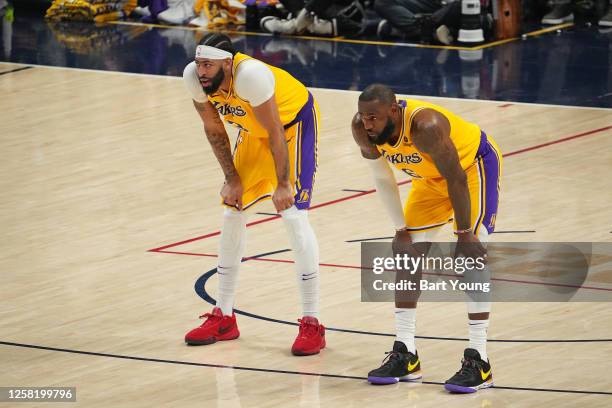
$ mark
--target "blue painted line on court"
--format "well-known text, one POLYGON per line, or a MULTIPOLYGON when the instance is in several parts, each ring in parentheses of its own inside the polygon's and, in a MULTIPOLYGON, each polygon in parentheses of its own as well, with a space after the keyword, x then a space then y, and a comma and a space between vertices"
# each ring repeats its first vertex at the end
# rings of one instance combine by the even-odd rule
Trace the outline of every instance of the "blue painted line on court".
MULTIPOLYGON (((488 339, 487 342, 512 343, 582 343, 605 342, 612 342, 612 339, 515 339, 488 339)), ((217 272, 216 266, 198 278, 194 286, 195 292, 204 300, 212 305, 216 305, 216 300, 206 291, 206 282, 217 272)), ((265 321, 288 325, 298 326, 298 323, 273 318, 260 315, 238 309, 234 309, 234 313, 245 316, 265 321)), ((389 337, 395 337, 395 334, 389 333, 375 332, 329 327, 325 327, 327 331, 333 331, 346 333, 367 335, 389 337)), ((417 336, 415 338, 433 340, 456 341, 468 341, 467 338, 444 337, 438 336, 417 336)), ((273 251, 260 254, 243 259, 242 262, 275 254, 289 252, 289 248, 280 250, 273 251)))

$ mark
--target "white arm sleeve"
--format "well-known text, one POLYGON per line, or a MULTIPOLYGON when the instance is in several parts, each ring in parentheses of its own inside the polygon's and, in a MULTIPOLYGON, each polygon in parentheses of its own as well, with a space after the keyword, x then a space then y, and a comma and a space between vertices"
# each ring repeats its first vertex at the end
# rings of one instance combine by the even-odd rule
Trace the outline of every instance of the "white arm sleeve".
POLYGON ((255 107, 260 105, 267 101, 274 95, 275 89, 275 79, 271 70, 263 63, 259 61, 250 59, 241 63, 238 67, 235 74, 234 90, 241 99, 248 101, 251 106, 255 107))
POLYGON ((191 96, 193 100, 202 103, 207 101, 207 97, 199 81, 196 70, 196 65, 193 61, 185 67, 183 74, 183 80, 185 85, 188 92, 191 96))
POLYGON ((390 217, 396 230, 406 226, 405 220, 398 188, 395 177, 392 170, 383 157, 372 160, 367 160, 370 165, 376 188, 377 194, 390 217))

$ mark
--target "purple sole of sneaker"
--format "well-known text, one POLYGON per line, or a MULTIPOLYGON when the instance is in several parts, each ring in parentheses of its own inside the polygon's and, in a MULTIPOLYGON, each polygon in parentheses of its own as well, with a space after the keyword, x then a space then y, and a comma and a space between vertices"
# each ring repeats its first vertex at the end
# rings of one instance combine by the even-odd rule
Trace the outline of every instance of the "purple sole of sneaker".
POLYGON ((368 382, 375 385, 384 385, 395 384, 399 382, 398 378, 392 377, 378 377, 368 376, 368 382))
POLYGON ((466 387, 453 384, 446 384, 445 383, 444 388, 448 391, 456 393, 475 393, 477 390, 470 387, 466 387))

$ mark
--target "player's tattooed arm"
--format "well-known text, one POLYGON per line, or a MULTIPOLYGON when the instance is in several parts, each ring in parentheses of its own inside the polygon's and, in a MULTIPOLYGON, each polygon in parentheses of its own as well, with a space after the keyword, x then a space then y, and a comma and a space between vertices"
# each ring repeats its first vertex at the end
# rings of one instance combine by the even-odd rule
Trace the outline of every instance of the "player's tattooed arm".
POLYGON ((372 144, 368 137, 359 113, 356 113, 353 118, 351 122, 352 135, 355 141, 360 148, 362 156, 367 159, 378 159, 381 155, 374 144, 372 144))
POLYGON ((447 180, 448 192, 455 214, 458 229, 462 230, 470 228, 471 205, 466 173, 461 167, 458 153, 450 137, 450 124, 445 116, 432 109, 423 109, 415 114, 411 128, 412 140, 417 149, 431 157, 441 175, 447 180))
POLYGON ((209 101, 202 103, 194 101, 194 106, 203 121, 206 135, 209 142, 227 180, 238 176, 237 172, 232 159, 231 148, 228 136, 222 121, 217 111, 209 101))
POLYGON ((242 205, 243 189, 240 177, 234 165, 228 136, 219 114, 212 104, 208 101, 201 103, 194 101, 194 105, 200 116, 204 124, 206 136, 221 167, 225 176, 225 182, 222 187, 220 194, 225 204, 239 210, 243 209, 242 205))

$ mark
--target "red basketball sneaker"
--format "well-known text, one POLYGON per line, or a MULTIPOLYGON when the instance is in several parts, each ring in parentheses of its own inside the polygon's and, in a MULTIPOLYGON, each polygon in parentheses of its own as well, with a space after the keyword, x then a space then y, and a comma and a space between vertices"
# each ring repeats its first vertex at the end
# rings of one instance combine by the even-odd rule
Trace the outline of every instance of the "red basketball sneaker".
POLYGON ((317 318, 309 316, 305 316, 301 319, 297 319, 300 323, 298 336, 296 338, 292 347, 292 354, 299 356, 303 356, 317 354, 326 346, 325 335, 325 327, 319 323, 317 318))
POLYGON ((233 312, 231 317, 223 315, 220 308, 214 307, 211 313, 207 313, 199 317, 202 318, 206 318, 203 324, 187 333, 185 337, 185 342, 190 345, 206 345, 214 343, 218 341, 230 340, 238 338, 240 334, 238 328, 236 321, 235 315, 233 312))

